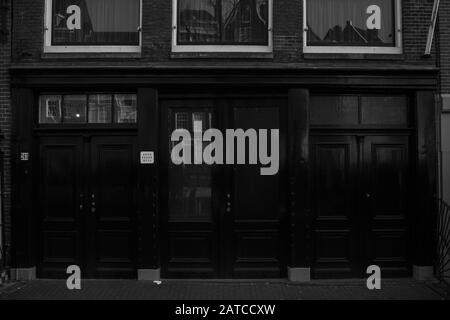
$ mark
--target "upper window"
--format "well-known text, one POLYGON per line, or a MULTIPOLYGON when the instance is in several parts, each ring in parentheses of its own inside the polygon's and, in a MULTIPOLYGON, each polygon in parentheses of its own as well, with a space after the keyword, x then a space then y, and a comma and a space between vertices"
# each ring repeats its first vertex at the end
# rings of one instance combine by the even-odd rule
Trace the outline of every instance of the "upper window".
POLYGON ((173 0, 173 52, 181 52, 271 52, 272 41, 271 36, 272 14, 272 0, 173 0))
POLYGON ((45 52, 140 52, 141 34, 141 0, 46 0, 46 15, 45 52))
POLYGON ((325 53, 377 53, 396 54, 401 53, 401 0, 304 0, 304 52, 325 53))

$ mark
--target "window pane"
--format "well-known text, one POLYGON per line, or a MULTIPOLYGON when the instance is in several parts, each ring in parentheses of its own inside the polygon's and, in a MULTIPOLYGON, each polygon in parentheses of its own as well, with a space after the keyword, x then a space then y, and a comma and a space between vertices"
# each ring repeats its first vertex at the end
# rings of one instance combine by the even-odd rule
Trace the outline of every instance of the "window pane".
POLYGON ((39 118, 39 123, 45 124, 54 123, 61 123, 61 103, 62 99, 60 95, 43 95, 40 97, 39 118))
POLYGON ((100 95, 89 95, 89 123, 112 123, 112 95, 104 95, 98 94, 100 95))
MULTIPOLYGON (((212 208, 212 167, 206 164, 198 165, 176 165, 169 161, 168 179, 169 187, 169 219, 174 220, 199 221, 200 220, 207 221, 211 220, 212 208)), ((191 139, 180 142, 174 142, 169 139, 170 153, 173 147, 179 143, 184 143, 184 145, 191 149, 191 154, 193 159, 202 155, 204 149, 208 143, 194 140, 194 132, 204 132, 211 128, 212 114, 208 111, 199 110, 194 112, 188 111, 182 111, 170 112, 169 117, 170 124, 169 131, 170 137, 174 129, 187 129, 191 134, 191 139)))
POLYGON ((252 44, 267 44, 268 34, 268 1, 266 0, 261 1, 251 0, 244 1, 228 0, 222 0, 222 24, 224 32, 223 40, 226 42, 252 44))
POLYGON ((239 1, 233 0, 178 0, 178 44, 234 44, 257 45, 267 45, 268 37, 268 0, 243 0, 239 1))
POLYGON ((361 106, 362 124, 377 125, 392 125, 407 126, 408 122, 408 117, 407 96, 371 96, 373 97, 365 96, 361 97, 361 106))
POLYGON ((116 123, 137 123, 137 99, 135 94, 118 94, 114 96, 115 120, 116 123))
POLYGON ((86 123, 86 113, 87 97, 84 95, 64 95, 64 123, 86 123))
POLYGON ((319 45, 352 46, 395 46, 395 0, 307 0, 307 16, 308 34, 307 38, 309 46, 319 45))
POLYGON ((139 33, 138 28, 140 24, 140 0, 53 0, 52 19, 52 45, 139 45, 139 33))

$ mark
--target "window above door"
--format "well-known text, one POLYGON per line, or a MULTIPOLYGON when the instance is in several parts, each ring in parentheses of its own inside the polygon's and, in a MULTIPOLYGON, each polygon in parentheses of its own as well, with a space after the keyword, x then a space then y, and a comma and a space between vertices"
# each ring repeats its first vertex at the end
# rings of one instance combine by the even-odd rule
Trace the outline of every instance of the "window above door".
POLYGON ((268 53, 272 52, 272 0, 173 0, 172 52, 229 52, 268 53))
POLYGON ((402 54, 402 42, 401 1, 397 0, 304 0, 304 38, 304 53, 328 53, 385 54, 402 54))
POLYGON ((46 0, 44 52, 49 53, 139 53, 141 49, 141 14, 142 0, 46 0))

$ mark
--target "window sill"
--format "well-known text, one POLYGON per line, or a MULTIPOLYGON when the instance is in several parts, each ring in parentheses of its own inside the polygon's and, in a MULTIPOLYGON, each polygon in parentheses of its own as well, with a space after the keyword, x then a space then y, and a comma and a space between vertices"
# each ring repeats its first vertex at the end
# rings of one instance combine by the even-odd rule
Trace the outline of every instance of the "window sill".
POLYGON ((41 59, 125 59, 139 59, 143 57, 141 53, 103 53, 84 52, 76 53, 70 52, 72 53, 47 53, 43 52, 41 55, 41 59))
POLYGON ((171 59, 206 59, 210 58, 229 59, 273 59, 273 52, 171 52, 171 59))
POLYGON ((333 53, 304 53, 302 57, 306 60, 312 59, 317 60, 317 59, 324 60, 385 60, 400 61, 405 60, 404 54, 385 54, 379 53, 381 54, 369 53, 333 53))

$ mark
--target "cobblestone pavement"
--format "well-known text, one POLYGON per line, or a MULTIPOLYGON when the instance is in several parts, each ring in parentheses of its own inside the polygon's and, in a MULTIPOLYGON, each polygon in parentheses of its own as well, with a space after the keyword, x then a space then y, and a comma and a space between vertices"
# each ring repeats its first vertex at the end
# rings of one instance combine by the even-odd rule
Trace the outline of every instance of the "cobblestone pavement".
POLYGON ((247 281, 239 282, 191 281, 163 281, 159 285, 152 282, 147 282, 128 280, 86 280, 82 282, 82 289, 77 291, 68 291, 65 281, 51 280, 39 280, 12 284, 6 287, 0 287, 0 300, 22 299, 61 300, 335 300, 411 300, 442 300, 448 297, 438 283, 426 282, 418 282, 411 279, 401 279, 399 280, 383 280, 381 290, 370 291, 366 288, 365 280, 317 281, 306 284, 295 284, 283 281, 271 282, 251 282, 247 281))

